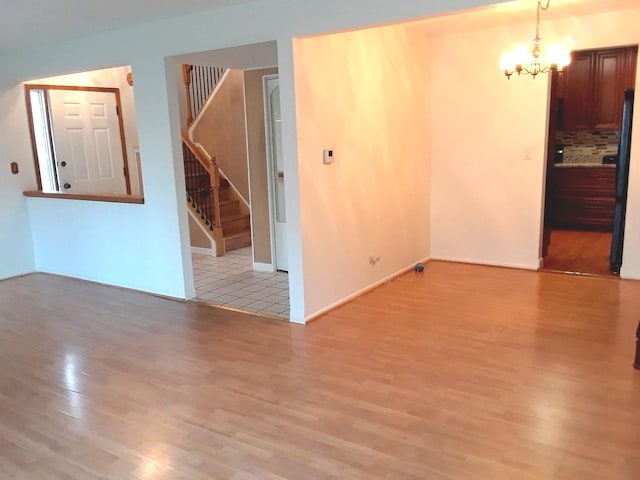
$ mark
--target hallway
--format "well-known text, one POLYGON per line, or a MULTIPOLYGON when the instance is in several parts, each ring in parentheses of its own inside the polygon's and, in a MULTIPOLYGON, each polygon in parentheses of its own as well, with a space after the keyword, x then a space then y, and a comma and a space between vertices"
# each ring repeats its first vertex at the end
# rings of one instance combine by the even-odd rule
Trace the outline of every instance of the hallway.
POLYGON ((284 272, 259 272, 253 270, 251 247, 231 251, 220 257, 215 257, 198 254, 192 254, 193 267, 196 290, 196 300, 245 312, 254 313, 285 319, 289 318, 288 274, 284 272))

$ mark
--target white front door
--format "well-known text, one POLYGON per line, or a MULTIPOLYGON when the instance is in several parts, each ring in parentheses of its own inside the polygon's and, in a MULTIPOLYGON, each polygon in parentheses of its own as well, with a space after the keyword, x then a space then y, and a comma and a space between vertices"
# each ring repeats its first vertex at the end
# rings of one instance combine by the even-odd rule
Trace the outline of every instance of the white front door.
POLYGON ((116 96, 114 92, 48 89, 53 140, 55 147, 57 168, 60 191, 72 193, 116 194, 126 194, 128 189, 125 174, 125 162, 120 131, 120 123, 117 110, 116 96))
POLYGON ((275 266, 277 270, 288 271, 288 256, 286 230, 285 185, 285 179, 282 150, 280 96, 278 75, 265 76, 265 97, 267 121, 267 135, 268 155, 270 170, 272 205, 272 217, 275 248, 275 266))

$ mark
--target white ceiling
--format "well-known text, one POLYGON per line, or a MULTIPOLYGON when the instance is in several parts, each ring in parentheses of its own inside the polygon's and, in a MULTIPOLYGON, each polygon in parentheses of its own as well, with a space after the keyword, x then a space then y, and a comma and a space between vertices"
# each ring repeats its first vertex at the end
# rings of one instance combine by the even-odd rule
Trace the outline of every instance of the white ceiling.
POLYGON ((110 0, 106 1, 88 0, 0 0, 0 51, 35 45, 39 43, 84 36, 103 31, 205 10, 217 9, 237 4, 248 3, 253 0, 110 0))
MULTIPOLYGON (((440 16, 428 18, 412 22, 417 28, 427 28, 430 33, 437 33, 476 30, 504 25, 535 22, 537 5, 537 0, 515 0, 512 1, 440 16)), ((551 0, 550 8, 542 13, 541 20, 557 18, 586 16, 610 11, 632 9, 638 8, 640 0, 551 0)))
MULTIPOLYGON (((0 51, 36 45, 40 43, 85 36, 99 32, 149 22, 160 19, 251 2, 256 0, 109 0, 104 2, 95 0, 0 0, 0 51)), ((460 13, 421 20, 433 31, 475 29, 505 23, 534 21, 537 0, 518 0, 493 6, 460 13)), ((637 8, 639 0, 552 0, 550 10, 544 13, 544 17, 557 17, 586 15, 615 9, 637 8)))
POLYGON ((260 68, 273 67, 278 65, 277 52, 277 46, 275 41, 253 44, 220 49, 210 51, 179 55, 175 57, 177 63, 196 65, 208 65, 216 67, 232 68, 237 69, 256 69, 260 68))

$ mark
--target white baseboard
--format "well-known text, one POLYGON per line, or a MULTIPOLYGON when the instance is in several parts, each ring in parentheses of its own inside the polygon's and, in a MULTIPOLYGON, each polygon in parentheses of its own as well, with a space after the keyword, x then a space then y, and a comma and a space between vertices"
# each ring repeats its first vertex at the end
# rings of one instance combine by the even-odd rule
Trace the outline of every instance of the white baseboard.
POLYGON ((253 269, 254 271, 263 272, 276 272, 275 267, 271 264, 257 262, 253 262, 253 269))
MULTIPOLYGON (((414 262, 413 264, 383 278, 368 286, 363 288, 324 308, 305 317, 304 322, 294 322, 297 323, 307 323, 344 304, 349 302, 358 297, 408 272, 413 270, 415 266, 414 262)), ((427 258, 415 263, 428 263, 431 259, 427 258)))
POLYGON ((52 276, 71 279, 103 286, 106 287, 124 290, 166 299, 181 302, 186 302, 185 298, 169 295, 141 289, 133 286, 121 285, 113 283, 107 283, 101 280, 85 276, 76 276, 68 274, 57 273, 46 269, 40 269, 31 273, 35 273, 52 276))
POLYGON ((499 267, 520 269, 531 270, 537 270, 539 267, 535 264, 523 264, 506 262, 484 261, 486 260, 471 259, 452 257, 432 257, 431 260, 434 261, 443 261, 460 263, 499 267))
POLYGON ((198 247, 191 246, 191 252, 195 254, 199 254, 211 256, 216 257, 216 253, 214 249, 210 249, 206 248, 198 247))
POLYGON ((623 271, 621 271, 620 274, 620 278, 626 280, 633 280, 635 281, 640 280, 640 275, 628 274, 627 274, 623 271))
POLYGON ((0 281, 9 279, 16 278, 28 275, 35 273, 39 273, 38 272, 37 270, 29 270, 31 271, 26 271, 20 272, 6 276, 0 277, 0 281))

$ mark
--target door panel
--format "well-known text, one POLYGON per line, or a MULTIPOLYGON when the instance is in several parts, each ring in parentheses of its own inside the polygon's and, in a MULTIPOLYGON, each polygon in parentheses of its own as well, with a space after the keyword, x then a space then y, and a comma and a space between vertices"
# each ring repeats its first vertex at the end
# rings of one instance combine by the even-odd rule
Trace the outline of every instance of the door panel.
POLYGON ((110 141, 110 132, 106 129, 93 129, 94 141, 96 148, 99 178, 104 179, 109 179, 114 177, 114 163, 112 159, 114 158, 111 148, 110 141))
POLYGON ((59 182, 61 186, 68 185, 64 190, 72 193, 127 194, 127 189, 124 168, 125 163, 120 132, 120 124, 117 112, 116 94, 111 92, 72 90, 48 90, 51 114, 52 134, 55 145, 59 182))
POLYGON ((282 150, 281 121, 279 79, 275 77, 266 77, 266 98, 268 141, 268 151, 272 182, 271 188, 273 200, 274 213, 273 211, 275 254, 275 265, 277 270, 288 271, 288 257, 286 229, 285 177, 282 150))
POLYGON ((72 180, 74 177, 80 181, 89 181, 88 163, 89 157, 85 143, 83 129, 67 127, 67 142, 56 142, 56 146, 61 150, 56 150, 56 154, 60 159, 59 164, 66 162, 64 170, 59 167, 59 171, 69 172, 69 166, 74 174, 71 176, 67 175, 61 176, 60 181, 72 180))

